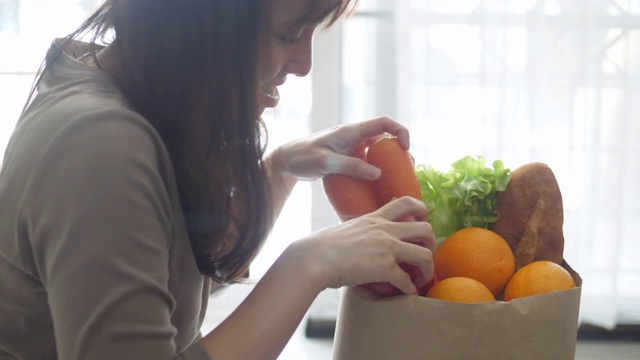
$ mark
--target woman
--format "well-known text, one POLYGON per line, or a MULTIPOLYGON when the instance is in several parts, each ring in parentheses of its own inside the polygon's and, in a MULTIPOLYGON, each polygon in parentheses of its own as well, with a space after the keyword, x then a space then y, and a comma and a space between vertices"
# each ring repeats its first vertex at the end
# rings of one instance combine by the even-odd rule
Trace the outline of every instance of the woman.
POLYGON ((432 276, 431 250, 436 242, 427 222, 401 222, 408 216, 426 219, 425 204, 406 197, 371 214, 311 234, 288 247, 233 314, 209 334, 199 335, 211 284, 234 282, 244 273, 264 241, 296 181, 316 179, 333 172, 369 179, 378 178, 379 170, 345 154, 362 143, 385 133, 395 134, 408 147, 408 130, 386 117, 336 128, 284 145, 265 157, 262 124, 259 118, 264 108, 278 105, 278 87, 288 75, 305 76, 311 69, 311 38, 317 27, 333 23, 351 7, 350 0, 186 0, 109 0, 73 34, 52 44, 33 94, 18 123, 8 147, 0 177, 0 315, 0 357, 27 359, 165 359, 272 359, 278 356, 320 290, 375 281, 388 281, 407 293, 417 293, 410 279, 396 264, 402 260, 420 266, 425 284, 432 276), (89 44, 76 40, 88 33, 95 34, 89 44), (109 35, 108 46, 96 45, 109 35))

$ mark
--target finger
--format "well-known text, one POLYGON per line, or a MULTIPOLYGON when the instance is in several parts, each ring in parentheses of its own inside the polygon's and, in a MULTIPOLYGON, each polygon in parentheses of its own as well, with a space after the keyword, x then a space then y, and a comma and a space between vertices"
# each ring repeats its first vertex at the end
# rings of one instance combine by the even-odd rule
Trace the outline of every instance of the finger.
POLYGON ((367 147, 372 144, 378 140, 382 137, 386 136, 386 132, 385 134, 382 134, 366 138, 363 142, 364 146, 367 147))
POLYGON ((406 242, 417 244, 434 252, 437 247, 437 239, 430 224, 426 221, 427 209, 425 202, 409 197, 404 197, 392 201, 376 211, 377 214, 396 223, 391 225, 393 229, 394 236, 406 242))
POLYGON ((416 295, 418 294, 418 290, 408 274, 398 266, 394 266, 396 267, 391 271, 387 273, 388 277, 387 281, 405 294, 416 295))
POLYGON ((391 201, 376 211, 381 216, 389 220, 396 221, 402 221, 412 216, 417 220, 424 221, 427 215, 427 209, 426 204, 422 201, 409 196, 405 196, 391 201))
POLYGON ((432 252, 435 252, 437 248, 437 238, 434 233, 431 224, 425 221, 415 221, 416 225, 420 228, 414 231, 419 232, 420 236, 417 238, 406 237, 402 239, 405 241, 419 245, 428 249, 432 252))
POLYGON ((336 154, 327 161, 327 171, 330 173, 337 173, 365 180, 373 181, 379 178, 381 174, 381 170, 363 160, 355 157, 336 154))
MULTIPOLYGON (((409 130, 389 117, 381 117, 375 119, 347 125, 340 126, 351 136, 337 138, 338 141, 329 143, 328 148, 332 150, 334 156, 329 156, 326 160, 326 174, 335 173, 342 174, 365 180, 375 180, 379 178, 381 174, 381 170, 365 161, 365 149, 371 144, 383 136, 393 135, 397 137, 399 142, 403 148, 409 149, 409 130)), ((339 128, 334 128, 333 131, 339 128)))
POLYGON ((421 264, 416 264, 420 270, 415 280, 417 286, 422 287, 428 283, 434 278, 435 274, 435 269, 433 261, 429 261, 421 264))
POLYGON ((437 245, 435 234, 433 232, 430 224, 424 221, 403 221, 401 222, 394 222, 388 225, 388 229, 389 233, 402 242, 417 245, 430 250, 430 251, 435 252, 437 245))
POLYGON ((406 127, 388 117, 382 117, 362 122, 357 124, 361 138, 374 138, 387 133, 396 136, 399 142, 405 149, 409 149, 410 143, 409 131, 406 127))
POLYGON ((396 255, 399 262, 404 262, 418 266, 420 271, 417 277, 416 282, 421 286, 431 281, 435 273, 433 259, 433 252, 429 249, 418 245, 407 243, 399 243, 398 250, 396 251, 396 255))

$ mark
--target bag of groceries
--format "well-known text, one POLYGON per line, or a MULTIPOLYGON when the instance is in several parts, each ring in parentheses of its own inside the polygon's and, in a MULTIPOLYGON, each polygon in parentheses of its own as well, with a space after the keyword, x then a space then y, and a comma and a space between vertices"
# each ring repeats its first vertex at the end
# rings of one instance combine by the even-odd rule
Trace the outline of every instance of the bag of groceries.
POLYGON ((573 360, 575 353, 581 284, 580 277, 565 262, 565 267, 575 278, 578 288, 517 299, 509 302, 499 301, 469 304, 452 302, 419 296, 403 295, 386 298, 380 298, 365 288, 359 287, 348 288, 343 292, 337 320, 334 341, 333 360, 387 360, 391 359, 414 360, 504 359, 527 360, 573 360))
MULTIPOLYGON (((428 209, 428 220, 438 238, 438 247, 433 254, 435 277, 430 283, 418 286, 420 295, 405 295, 389 283, 371 283, 345 288, 341 300, 334 339, 334 360, 440 359, 574 359, 582 279, 564 260, 563 212, 562 197, 554 174, 545 163, 525 164, 512 172, 496 160, 491 168, 485 167, 483 157, 466 157, 453 163, 449 172, 441 172, 431 167, 415 166, 409 152, 401 147, 394 137, 386 137, 352 154, 382 169, 382 174, 378 180, 370 182, 333 174, 323 179, 325 194, 342 222, 366 214, 396 198, 411 195, 424 201, 428 209)), ((416 283, 418 274, 417 266, 401 262, 401 266, 416 283)))

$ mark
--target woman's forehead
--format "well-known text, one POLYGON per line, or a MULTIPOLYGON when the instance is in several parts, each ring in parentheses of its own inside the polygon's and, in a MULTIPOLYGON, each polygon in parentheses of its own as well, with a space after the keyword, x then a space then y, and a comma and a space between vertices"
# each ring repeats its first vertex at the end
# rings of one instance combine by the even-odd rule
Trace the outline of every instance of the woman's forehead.
POLYGON ((270 22, 272 26, 287 27, 293 27, 308 24, 317 24, 323 22, 325 18, 335 11, 339 7, 342 2, 341 0, 272 0, 270 7, 270 22))
POLYGON ((293 26, 299 22, 307 7, 307 0, 271 0, 269 19, 272 26, 293 26))

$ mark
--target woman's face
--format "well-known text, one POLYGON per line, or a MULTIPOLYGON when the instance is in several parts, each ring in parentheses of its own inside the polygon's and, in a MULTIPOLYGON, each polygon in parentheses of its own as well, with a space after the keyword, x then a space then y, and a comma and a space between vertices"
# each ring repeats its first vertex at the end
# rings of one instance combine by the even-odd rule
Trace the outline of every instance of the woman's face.
POLYGON ((312 40, 313 34, 318 24, 304 24, 300 27, 294 27, 305 6, 306 1, 296 0, 272 0, 266 26, 261 35, 260 42, 260 56, 258 64, 259 98, 259 104, 261 112, 268 107, 275 107, 279 101, 279 93, 277 87, 283 84, 286 80, 287 75, 292 74, 300 77, 305 76, 310 72, 312 64, 312 40))

